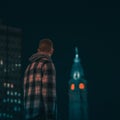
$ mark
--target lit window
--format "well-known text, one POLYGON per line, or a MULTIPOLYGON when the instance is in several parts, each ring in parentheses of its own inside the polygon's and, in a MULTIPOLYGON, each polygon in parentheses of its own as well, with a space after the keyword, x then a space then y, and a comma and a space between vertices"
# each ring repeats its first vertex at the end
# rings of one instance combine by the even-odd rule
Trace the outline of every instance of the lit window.
POLYGON ((17 103, 17 99, 15 99, 14 102, 17 103))
POLYGON ((21 67, 21 64, 18 64, 19 67, 21 67))
POLYGON ((7 91, 7 95, 11 94, 9 93, 11 92, 7 91))
POLYGON ((71 90, 74 90, 75 88, 75 84, 72 83, 70 87, 71 90))
POLYGON ((11 88, 15 87, 13 86, 15 85, 11 84, 11 88))
POLYGON ((19 64, 15 64, 15 67, 19 66, 17 65, 19 64))
POLYGON ((4 68, 4 72, 7 72, 6 68, 4 68))
POLYGON ((3 60, 0 60, 0 65, 3 65, 3 60))
POLYGON ((9 118, 9 114, 7 114, 7 118, 9 118))
POLYGON ((12 98, 10 102, 13 103, 13 99, 12 98))
POLYGON ((6 83, 2 84, 5 86, 3 87, 6 87, 6 83))
POLYGON ((4 104, 6 101, 6 99, 3 99, 4 104))
POLYGON ((6 113, 3 113, 3 117, 7 116, 6 115, 6 113))
POLYGON ((11 97, 13 94, 13 92, 11 92, 11 97))
POLYGON ((8 82, 7 87, 10 87, 10 84, 8 82))
POLYGON ((14 107, 14 111, 17 111, 17 107, 14 107))
POLYGON ((84 89, 85 87, 84 83, 80 83, 79 85, 79 89, 84 89))
POLYGON ((15 92, 15 97, 17 94, 17 92, 15 92))
POLYGON ((20 98, 18 101, 19 105, 21 102, 20 98))

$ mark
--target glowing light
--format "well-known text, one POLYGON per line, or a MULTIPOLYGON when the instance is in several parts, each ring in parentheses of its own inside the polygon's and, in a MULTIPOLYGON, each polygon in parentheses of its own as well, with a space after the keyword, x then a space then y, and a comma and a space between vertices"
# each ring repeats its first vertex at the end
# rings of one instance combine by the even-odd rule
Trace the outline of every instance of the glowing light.
POLYGON ((14 102, 17 103, 17 99, 15 99, 14 102))
POLYGON ((7 91, 7 95, 11 94, 9 93, 11 92, 7 91))
POLYGON ((77 53, 76 56, 77 59, 79 57, 77 53))
POLYGON ((17 64, 16 62, 15 67, 21 67, 21 64, 17 64))
POLYGON ((18 103, 19 104, 21 104, 21 100, 19 98, 18 103))
POLYGON ((7 72, 6 68, 4 68, 4 72, 7 72))
POLYGON ((11 99, 11 103, 13 103, 13 99, 11 99))
POLYGON ((4 87, 6 87, 6 83, 3 83, 4 87))
POLYGON ((16 68, 18 65, 19 64, 15 64, 16 68))
POLYGON ((11 97, 13 94, 13 92, 11 92, 11 97))
POLYGON ((0 65, 3 65, 3 60, 0 60, 0 65))
POLYGON ((11 84, 11 88, 15 87, 13 86, 15 85, 11 84))
POLYGON ((9 82, 7 85, 8 89, 10 86, 9 82))
POLYGON ((4 104, 6 101, 6 99, 3 99, 4 104))
POLYGON ((75 89, 75 84, 71 84, 70 89, 73 90, 75 89))
POLYGON ((3 113, 4 118, 6 115, 6 113, 3 113))
POLYGON ((84 89, 85 88, 85 84, 84 83, 80 83, 79 85, 79 89, 84 89))
POLYGON ((9 114, 7 114, 7 118, 9 118, 9 114))
POLYGON ((78 71, 73 74, 73 79, 75 79, 76 80, 80 78, 80 73, 78 71))
POLYGON ((14 111, 17 111, 17 107, 14 107, 14 111))
POLYGON ((16 97, 17 93, 17 92, 14 93, 16 97))

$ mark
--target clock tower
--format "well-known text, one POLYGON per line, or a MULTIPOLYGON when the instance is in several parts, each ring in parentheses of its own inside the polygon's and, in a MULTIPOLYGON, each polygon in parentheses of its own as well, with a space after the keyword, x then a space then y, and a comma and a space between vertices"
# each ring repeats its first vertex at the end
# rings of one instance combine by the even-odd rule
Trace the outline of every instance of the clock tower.
POLYGON ((78 54, 78 50, 79 49, 75 48, 75 56, 74 61, 71 72, 71 76, 69 77, 71 77, 69 83, 69 120, 88 120, 87 105, 87 93, 86 80, 84 78, 84 74, 83 69, 80 63, 80 59, 78 54))

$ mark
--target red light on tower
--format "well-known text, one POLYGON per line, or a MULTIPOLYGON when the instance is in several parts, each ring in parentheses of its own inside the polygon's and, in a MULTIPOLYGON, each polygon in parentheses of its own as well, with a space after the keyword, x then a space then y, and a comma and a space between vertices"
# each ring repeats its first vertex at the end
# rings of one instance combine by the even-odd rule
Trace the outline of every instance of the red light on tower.
POLYGON ((70 89, 73 90, 75 89, 75 84, 71 84, 70 89))
POLYGON ((82 89, 82 91, 85 87, 84 83, 80 83, 79 85, 79 89, 82 89))

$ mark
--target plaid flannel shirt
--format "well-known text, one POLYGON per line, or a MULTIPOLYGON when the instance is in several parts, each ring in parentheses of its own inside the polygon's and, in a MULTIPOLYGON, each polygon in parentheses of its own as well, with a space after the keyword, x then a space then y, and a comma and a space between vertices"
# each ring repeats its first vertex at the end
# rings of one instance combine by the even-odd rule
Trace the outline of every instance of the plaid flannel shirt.
POLYGON ((53 62, 49 60, 45 58, 46 59, 41 59, 34 61, 30 64, 28 66, 25 72, 24 79, 24 103, 25 117, 26 119, 33 118, 36 116, 40 116, 41 117, 44 113, 45 119, 46 120, 53 120, 55 117, 56 95, 56 83, 55 79, 56 75, 55 68, 53 62), (46 60, 49 62, 44 63, 46 60), (42 70, 42 74, 41 72, 42 70))

